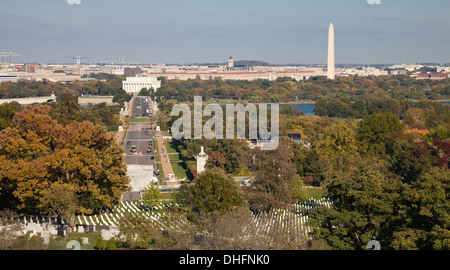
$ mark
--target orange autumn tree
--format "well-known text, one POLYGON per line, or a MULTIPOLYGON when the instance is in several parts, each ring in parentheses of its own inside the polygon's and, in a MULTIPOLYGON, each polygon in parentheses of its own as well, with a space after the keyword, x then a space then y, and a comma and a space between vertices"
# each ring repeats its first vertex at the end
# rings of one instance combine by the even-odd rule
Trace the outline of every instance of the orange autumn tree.
MULTIPOLYGON (((106 132, 104 127, 88 122, 80 122, 74 121, 64 126, 58 123, 49 116, 51 108, 46 105, 29 106, 15 116, 16 126, 5 129, 0 132, 0 208, 6 208, 15 209, 26 214, 35 214, 45 212, 49 207, 48 202, 45 203, 45 209, 42 208, 43 200, 49 192, 54 192, 54 184, 69 187, 77 203, 76 212, 90 214, 95 208, 110 207, 119 202, 122 192, 128 189, 129 179, 126 174, 126 166, 123 156, 124 149, 116 143, 113 134, 106 132)), ((50 208, 59 209, 60 205, 50 205, 50 208)))

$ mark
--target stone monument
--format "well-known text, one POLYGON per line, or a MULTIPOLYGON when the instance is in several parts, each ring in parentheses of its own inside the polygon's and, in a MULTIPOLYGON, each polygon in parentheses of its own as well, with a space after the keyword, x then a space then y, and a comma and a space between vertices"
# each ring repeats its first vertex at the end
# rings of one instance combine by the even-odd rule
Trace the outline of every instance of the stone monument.
POLYGON ((204 152, 204 148, 202 145, 201 150, 201 152, 196 156, 195 157, 197 161, 197 173, 199 174, 205 170, 205 168, 206 162, 209 156, 205 153, 204 152))
POLYGON ((332 22, 329 27, 329 31, 328 48, 328 65, 327 78, 333 80, 335 79, 335 50, 334 31, 334 27, 332 22))

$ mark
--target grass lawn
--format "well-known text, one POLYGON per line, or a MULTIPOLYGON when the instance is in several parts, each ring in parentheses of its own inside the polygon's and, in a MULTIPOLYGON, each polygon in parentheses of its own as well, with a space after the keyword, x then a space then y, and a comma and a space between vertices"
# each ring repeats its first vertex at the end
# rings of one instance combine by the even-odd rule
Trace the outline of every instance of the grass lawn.
POLYGON ((181 160, 181 156, 178 154, 169 154, 169 160, 172 161, 179 161, 181 160))
POLYGON ((150 122, 150 119, 148 118, 129 118, 130 122, 133 123, 137 123, 150 122))
POLYGON ((186 172, 181 163, 172 163, 172 166, 175 176, 180 179, 187 179, 187 175, 186 172))
POLYGON ((162 163, 158 163, 157 166, 157 167, 159 170, 160 177, 163 179, 164 177, 164 172, 163 168, 162 163))
MULTIPOLYGON (((79 241, 78 238, 82 238, 86 237, 90 240, 88 245, 82 245, 81 249, 84 250, 93 250, 96 243, 97 239, 100 235, 100 233, 80 233, 74 232, 68 234, 69 240, 75 240, 79 241)), ((51 238, 48 246, 48 250, 68 250, 67 245, 68 241, 64 241, 61 237, 56 237, 55 239, 51 238)))
POLYGON ((178 148, 173 141, 164 141, 165 143, 166 148, 168 153, 175 153, 179 152, 178 148))
POLYGON ((321 189, 314 189, 311 188, 307 189, 307 194, 308 198, 321 199, 325 194, 324 190, 320 188, 321 189))
POLYGON ((168 131, 161 131, 161 135, 164 136, 171 136, 170 132, 168 131))
POLYGON ((185 162, 188 169, 192 172, 196 171, 197 169, 197 164, 195 160, 186 160, 185 162))

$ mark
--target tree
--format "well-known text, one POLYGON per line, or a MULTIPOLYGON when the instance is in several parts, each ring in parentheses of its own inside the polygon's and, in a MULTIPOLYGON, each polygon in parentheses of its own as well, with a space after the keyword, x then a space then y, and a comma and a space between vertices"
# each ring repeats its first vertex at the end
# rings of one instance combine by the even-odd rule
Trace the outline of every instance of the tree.
MULTIPOLYGON (((80 213, 92 213, 95 208, 100 208, 104 206, 111 207, 119 202, 120 197, 128 188, 129 179, 126 174, 126 167, 123 156, 124 148, 118 145, 113 135, 105 131, 104 127, 87 122, 80 122, 74 121, 64 126, 59 124, 49 116, 50 106, 43 105, 29 106, 15 116, 16 127, 4 129, 0 133, 0 195, 2 207, 8 207, 22 211, 29 214, 39 213, 39 206, 42 198, 54 183, 57 183, 74 190, 80 213)), ((61 190, 55 186, 55 190, 61 190)))
POLYGON ((317 100, 315 106, 313 110, 316 115, 321 116, 328 116, 328 111, 327 106, 328 108, 328 103, 326 99, 322 98, 317 100))
POLYGON ((360 148, 364 153, 364 150, 369 151, 374 151, 383 153, 385 150, 385 136, 390 133, 398 131, 403 129, 403 125, 400 121, 399 118, 390 113, 382 113, 380 114, 375 114, 364 117, 362 121, 358 125, 358 131, 357 138, 360 143, 360 148))
POLYGON ((131 98, 132 100, 133 95, 127 93, 125 90, 121 89, 118 91, 117 91, 113 98, 113 102, 115 103, 119 103, 121 107, 122 106, 124 105, 124 102, 130 102, 131 98))
POLYGON ((10 102, 12 103, 7 103, 0 105, 0 131, 8 127, 12 127, 14 124, 13 120, 15 115, 19 110, 20 108, 20 104, 16 102, 10 102))
POLYGON ((411 126, 416 126, 420 128, 424 127, 425 123, 425 113, 422 109, 418 108, 410 108, 405 112, 404 123, 411 126))
POLYGON ((354 111, 353 111, 351 103, 348 103, 344 102, 340 99, 334 99, 330 101, 329 101, 327 105, 327 110, 329 118, 330 117, 334 117, 343 118, 354 117, 355 115, 354 111))
POLYGON ((106 248, 108 250, 115 250, 117 249, 116 244, 115 238, 113 236, 108 242, 106 248))
POLYGON ((354 109, 358 118, 362 118, 368 115, 367 107, 366 106, 366 102, 363 100, 359 99, 355 101, 353 105, 353 109, 354 109))
POLYGON ((161 110, 158 110, 155 114, 156 124, 159 126, 163 127, 167 126, 168 123, 171 119, 170 115, 165 111, 161 110))
POLYGON ((295 179, 296 173, 296 168, 290 160, 290 157, 292 149, 285 148, 290 144, 286 142, 287 138, 282 138, 278 148, 272 151, 264 151, 257 149, 254 154, 253 164, 254 178, 250 186, 247 190, 250 203, 255 210, 262 210, 267 211, 273 208, 287 204, 292 203, 292 183, 295 179))
POLYGON ((339 121, 338 123, 334 123, 324 128, 319 134, 314 146, 314 151, 317 155, 317 159, 320 164, 321 170, 321 176, 326 183, 332 180, 333 176, 345 174, 351 171, 359 159, 357 143, 356 142, 356 134, 352 126, 343 121, 339 121))
POLYGON ((404 218, 402 229, 394 233, 394 239, 392 245, 395 249, 446 250, 450 250, 450 221, 449 217, 450 209, 449 198, 450 182, 450 170, 446 167, 432 167, 429 171, 423 172, 416 181, 407 186, 402 193, 402 215, 404 218))
POLYGON ((105 245, 103 237, 99 236, 101 237, 98 237, 96 241, 95 248, 98 249, 102 250, 105 249, 105 245))
POLYGON ((146 97, 150 96, 150 92, 151 94, 150 90, 146 89, 148 88, 145 88, 141 89, 138 95, 139 96, 146 96, 146 97))
POLYGON ((43 213, 53 216, 55 215, 65 220, 70 220, 71 228, 75 226, 74 214, 78 211, 78 202, 75 194, 76 192, 74 186, 69 184, 63 184, 55 182, 43 192, 43 196, 40 198, 40 202, 39 207, 43 213))
POLYGON ((64 95, 58 96, 59 102, 52 104, 55 108, 51 109, 50 116, 60 124, 65 125, 75 120, 80 120, 80 116, 79 113, 81 110, 80 106, 78 102, 78 95, 70 93, 65 93, 64 95))
POLYGON ((169 249, 173 250, 177 249, 186 250, 191 249, 198 231, 196 225, 188 221, 184 212, 174 212, 170 211, 165 213, 156 221, 149 219, 144 215, 139 215, 125 214, 118 222, 118 228, 120 232, 119 238, 122 245, 131 248, 145 249, 151 246, 158 249, 169 249))
POLYGON ((214 152, 210 154, 207 161, 206 162, 206 168, 217 168, 224 169, 224 168, 226 164, 226 160, 224 156, 219 152, 214 152))
POLYGON ((161 195, 160 191, 157 186, 156 187, 153 181, 146 187, 146 188, 143 194, 143 203, 147 206, 153 208, 157 206, 159 206, 160 202, 161 195))
POLYGON ((217 169, 208 169, 203 172, 194 180, 192 184, 184 184, 189 186, 185 188, 181 189, 177 195, 178 197, 177 201, 186 204, 194 211, 198 213, 211 213, 216 211, 225 212, 238 207, 244 206, 245 204, 244 196, 239 186, 233 178, 225 173, 223 170, 217 169))
POLYGON ((371 167, 361 168, 353 173, 350 177, 345 177, 337 178, 327 186, 327 196, 334 202, 331 208, 322 207, 311 214, 311 225, 316 228, 312 233, 316 238, 324 240, 332 249, 351 250, 364 250, 369 241, 375 239, 381 243, 382 248, 389 247, 392 242, 394 231, 401 223, 399 216, 399 208, 400 194, 402 190, 402 183, 396 179, 391 179, 376 167, 370 166, 371 167))
POLYGON ((304 187, 303 180, 299 177, 301 176, 296 175, 292 182, 291 187, 290 186, 292 196, 292 200, 297 202, 301 201, 305 201, 307 198, 307 193, 304 187))

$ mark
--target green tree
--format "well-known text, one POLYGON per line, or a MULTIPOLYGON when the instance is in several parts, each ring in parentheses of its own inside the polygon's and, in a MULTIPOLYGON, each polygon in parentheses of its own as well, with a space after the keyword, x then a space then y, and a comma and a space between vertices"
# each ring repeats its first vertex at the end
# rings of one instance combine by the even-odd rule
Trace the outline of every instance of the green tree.
POLYGON ((340 99, 332 99, 334 100, 329 101, 327 105, 327 108, 328 116, 331 117, 346 118, 355 116, 355 112, 353 110, 351 103, 347 102, 349 103, 344 102, 340 99))
POLYGON ((125 90, 121 89, 118 91, 117 91, 113 98, 113 102, 116 103, 120 104, 120 106, 123 106, 124 104, 124 102, 130 102, 131 98, 132 100, 133 95, 127 93, 125 90))
POLYGON ((160 191, 153 181, 146 187, 146 188, 143 194, 143 204, 147 206, 153 208, 160 205, 161 192, 160 191))
POLYGON ((105 245, 103 237, 102 238, 101 236, 97 238, 95 246, 96 249, 101 249, 101 250, 105 249, 105 245))
POLYGON ((146 97, 150 96, 151 91, 146 88, 142 88, 144 89, 141 89, 138 95, 139 96, 146 96, 146 97))
POLYGON ((450 250, 450 220, 449 216, 450 210, 450 171, 448 167, 432 167, 429 171, 423 172, 416 181, 407 186, 402 193, 402 216, 404 216, 404 222, 400 230, 394 233, 394 239, 392 245, 395 249, 445 250, 450 250))
POLYGON ((328 111, 327 106, 328 108, 328 103, 326 99, 322 98, 316 101, 315 106, 313 110, 316 115, 321 116, 328 116, 328 111))
POLYGON ((14 126, 14 122, 13 121, 15 114, 19 111, 20 107, 20 104, 16 102, 10 102, 12 103, 7 103, 0 105, 0 131, 6 128, 14 126))
POLYGON ((217 211, 226 212, 237 207, 245 206, 245 201, 243 193, 240 188, 240 187, 232 177, 226 174, 223 170, 217 169, 208 169, 203 172, 194 180, 192 184, 184 184, 189 186, 186 186, 177 193, 177 202, 180 202, 190 207, 194 211, 198 213, 211 213, 217 211))
POLYGON ((296 175, 292 181, 290 189, 291 189, 291 192, 293 201, 298 202, 307 200, 307 193, 305 188, 304 187, 303 180, 299 177, 301 176, 296 175))
POLYGON ((366 106, 366 102, 363 100, 359 99, 355 101, 353 105, 353 109, 357 112, 357 117, 362 118, 368 115, 367 107, 366 106))
POLYGON ((360 142, 359 147, 361 151, 359 152, 365 152, 381 154, 385 153, 385 144, 386 140, 385 136, 390 133, 402 130, 404 125, 400 122, 399 118, 390 113, 382 113, 380 114, 375 114, 364 117, 362 121, 358 125, 358 131, 357 138, 360 142))
POLYGON ((363 118, 363 121, 359 123, 358 128, 358 138, 369 143, 377 143, 384 142, 384 135, 390 132, 397 131, 403 127, 398 118, 390 113, 381 113, 367 116, 363 118))
POLYGON ((312 221, 311 225, 315 228, 313 234, 316 238, 324 240, 332 249, 349 250, 364 250, 369 241, 375 239, 381 243, 382 248, 389 247, 392 242, 394 230, 401 223, 399 217, 399 207, 400 193, 402 190, 402 183, 398 180, 389 178, 376 167, 370 166, 371 167, 362 168, 354 172, 351 177, 347 177, 337 178, 327 186, 327 196, 334 202, 331 208, 323 207, 312 213, 311 217, 312 221))
POLYGON ((114 237, 112 237, 108 242, 106 248, 108 250, 115 250, 117 249, 116 242, 114 237))

